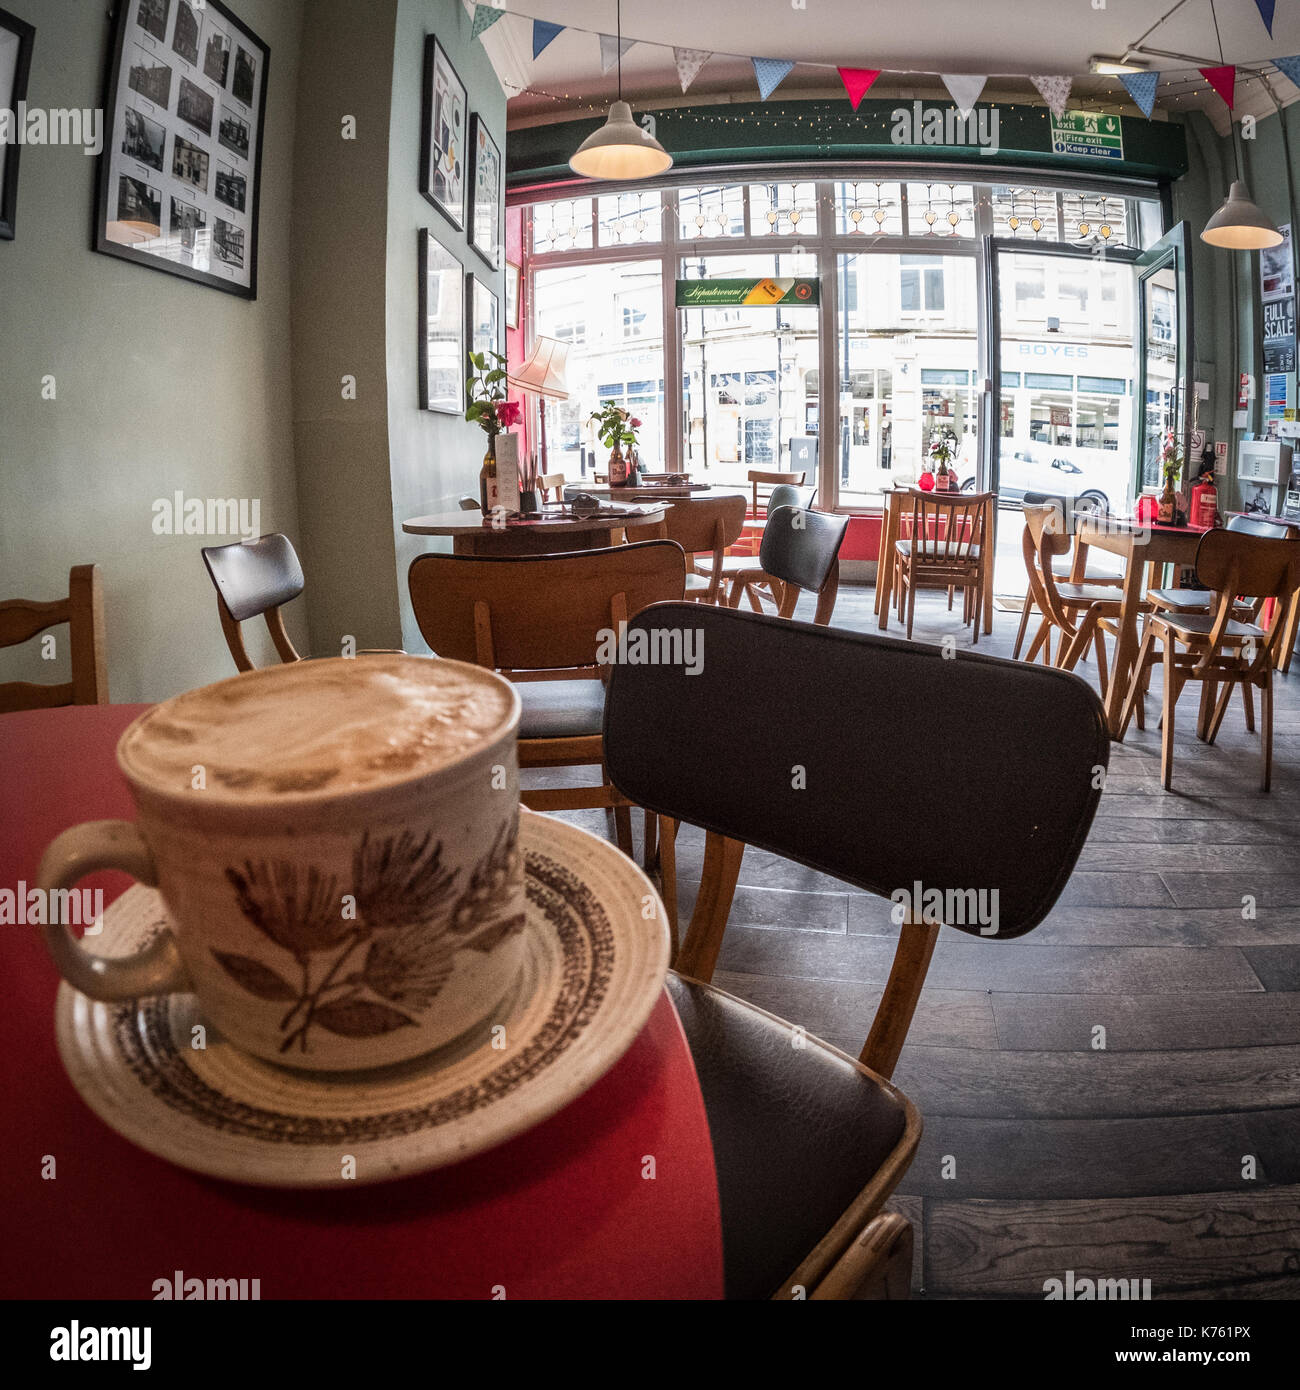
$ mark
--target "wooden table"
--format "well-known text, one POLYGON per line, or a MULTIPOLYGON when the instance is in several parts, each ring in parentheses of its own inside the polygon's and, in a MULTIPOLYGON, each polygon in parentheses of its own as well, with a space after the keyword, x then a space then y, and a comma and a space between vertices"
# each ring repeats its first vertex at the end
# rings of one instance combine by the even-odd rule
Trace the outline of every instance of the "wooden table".
MULTIPOLYGON (((11 1299, 152 1299, 157 1278, 258 1276, 262 1298, 489 1298, 500 1284, 509 1299, 590 1298, 690 1299, 722 1297, 723 1283, 720 1213, 708 1121, 687 1040, 666 992, 632 1047, 591 1089, 542 1124, 480 1155, 434 1172, 347 1191, 270 1190, 202 1177, 140 1150, 98 1120, 75 1091, 57 1055, 53 1022, 58 976, 36 926, 8 925, 5 930, 5 1006, 0 1011, 0 1049, 9 1062, 0 1110, 7 1159, 0 1167, 0 1296, 11 1299), (41 1168, 45 1153, 57 1158, 57 1182, 41 1168), (655 1181, 645 1181, 644 1154, 656 1158, 655 1181)), ((120 733, 147 705, 102 705, 0 714, 0 758, 6 793, 0 848, 0 885, 32 884, 42 850, 59 832, 83 820, 134 817, 130 794, 113 756, 120 733)), ((103 872, 82 881, 110 902, 127 882, 119 872, 103 872)))
MULTIPOLYGON (((901 537, 902 516, 911 497, 911 489, 892 489, 885 492, 877 564, 875 606, 879 629, 884 630, 888 625, 896 556, 895 544, 901 537)), ((997 510, 997 499, 994 495, 986 505, 985 530, 985 548, 987 552, 983 588, 983 630, 986 635, 992 632, 997 510)))
POLYGON ((1143 607, 1147 585, 1160 583, 1160 572, 1166 564, 1192 565, 1204 531, 1189 528, 1148 525, 1113 517, 1091 519, 1082 516, 1078 519, 1075 554, 1071 575, 1072 582, 1083 582, 1086 571, 1088 549, 1092 546, 1123 558, 1126 563, 1118 635, 1106 699, 1106 719, 1112 738, 1118 734, 1124 700, 1129 687, 1139 647, 1138 623, 1143 607))
POLYGON ((634 518, 603 517, 580 519, 567 516, 545 515, 537 519, 509 521, 499 529, 478 512, 456 511, 410 518, 402 523, 402 530, 408 534, 453 537, 453 553, 460 555, 500 556, 552 553, 594 549, 610 546, 612 532, 621 532, 627 524, 652 525, 662 521, 671 502, 664 501, 644 515, 634 518))

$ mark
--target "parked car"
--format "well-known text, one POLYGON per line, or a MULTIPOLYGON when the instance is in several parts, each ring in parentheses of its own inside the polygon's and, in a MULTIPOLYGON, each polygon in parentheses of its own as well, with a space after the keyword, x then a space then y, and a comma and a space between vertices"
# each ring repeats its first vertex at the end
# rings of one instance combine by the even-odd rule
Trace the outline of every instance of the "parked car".
MULTIPOLYGON (((1123 457, 1115 451, 1063 447, 1054 449, 1050 445, 1007 440, 1003 445, 1000 461, 999 497, 1001 505, 1019 505, 1028 493, 1073 498, 1076 510, 1103 514, 1125 506, 1128 490, 1123 457)), ((972 472, 962 482, 963 491, 975 491, 977 484, 976 475, 972 472)))

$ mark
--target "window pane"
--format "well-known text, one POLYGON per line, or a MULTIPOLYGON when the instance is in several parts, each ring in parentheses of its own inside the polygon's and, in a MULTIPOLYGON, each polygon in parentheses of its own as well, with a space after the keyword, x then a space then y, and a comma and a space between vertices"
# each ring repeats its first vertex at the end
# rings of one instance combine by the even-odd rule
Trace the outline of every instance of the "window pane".
MULTIPOLYGON (((746 486, 749 468, 787 469, 790 438, 818 432, 818 308, 781 306, 774 308, 689 309, 677 313, 683 336, 685 464, 699 481, 746 486)), ((816 263, 812 254, 795 254, 692 258, 683 262, 682 278, 695 279, 815 275, 816 263)))
POLYGON ((678 197, 679 235, 683 240, 693 240, 744 235, 744 202, 743 189, 737 185, 723 187, 706 187, 680 190, 678 197))
POLYGON ((903 234, 901 184, 878 182, 848 182, 835 184, 836 228, 840 234, 869 235, 899 235, 903 234))
POLYGON ((635 244, 660 241, 662 237, 662 208, 660 194, 656 192, 628 192, 598 198, 599 239, 602 246, 635 244))
POLYGON ((537 205, 532 208, 533 249, 535 254, 581 249, 591 249, 593 245, 592 206, 590 198, 537 205))
POLYGON ((974 237, 974 192, 970 185, 938 183, 909 183, 907 187, 908 217, 909 235, 920 236, 974 237))
POLYGON ((815 235, 817 231, 817 208, 816 185, 812 183, 779 183, 750 185, 750 235, 771 235, 784 236, 815 235))
POLYGON ((567 361, 568 401, 547 401, 548 472, 562 472, 571 483, 596 470, 604 473, 609 451, 600 445, 588 417, 600 401, 613 399, 642 421, 639 433, 642 457, 651 468, 663 465, 664 391, 662 305, 659 262, 647 261, 599 265, 577 265, 538 269, 533 282, 537 334, 563 338, 573 344, 567 361))
POLYGON ((996 186, 992 189, 994 236, 1024 240, 1055 241, 1059 239, 1059 231, 1055 193, 1048 190, 1022 187, 996 186))
POLYGON ((1130 244, 1129 235, 1128 205, 1125 199, 1103 195, 1076 194, 1067 192, 1062 194, 1063 239, 1076 244, 1126 246, 1130 244))
POLYGON ((840 309, 836 353, 840 360, 841 402, 837 435, 826 438, 823 448, 834 451, 842 501, 852 505, 877 504, 882 489, 919 475, 925 452, 936 435, 944 434, 954 446, 961 481, 975 478, 977 403, 976 280, 974 260, 968 256, 863 254, 838 258, 842 305, 844 278, 855 279, 859 287, 855 306, 840 309))

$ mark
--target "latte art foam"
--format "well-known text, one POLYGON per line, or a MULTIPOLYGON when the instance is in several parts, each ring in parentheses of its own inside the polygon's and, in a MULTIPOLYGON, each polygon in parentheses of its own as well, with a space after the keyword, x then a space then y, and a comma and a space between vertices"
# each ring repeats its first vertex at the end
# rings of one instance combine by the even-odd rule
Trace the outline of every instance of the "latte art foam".
POLYGON ((346 793, 404 781, 455 762, 495 739, 510 720, 515 701, 508 685, 489 672, 455 662, 386 654, 302 662, 258 671, 183 694, 155 707, 128 729, 119 746, 121 764, 130 777, 164 792, 227 793, 256 800, 316 792, 346 793), (196 765, 203 767, 204 790, 194 789, 196 765))

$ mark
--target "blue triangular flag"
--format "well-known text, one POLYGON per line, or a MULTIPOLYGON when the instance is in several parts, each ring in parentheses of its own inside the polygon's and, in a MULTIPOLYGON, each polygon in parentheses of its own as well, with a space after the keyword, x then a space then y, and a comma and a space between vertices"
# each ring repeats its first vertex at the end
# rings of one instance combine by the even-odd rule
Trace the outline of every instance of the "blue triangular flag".
POLYGON ((759 88, 761 99, 765 101, 794 67, 794 62, 762 58, 751 58, 759 88))
POLYGON ((1271 39, 1272 33, 1275 5, 1275 0, 1255 0, 1258 10, 1271 39))
POLYGON ((1121 75, 1121 79, 1131 98, 1149 120, 1154 107, 1160 74, 1152 71, 1121 75))
POLYGON ((534 20, 533 27, 533 59, 539 57, 543 50, 564 30, 565 26, 540 20, 534 20))
POLYGON ((1271 60, 1274 65, 1294 84, 1300 88, 1300 56, 1293 56, 1289 57, 1278 57, 1271 60))

